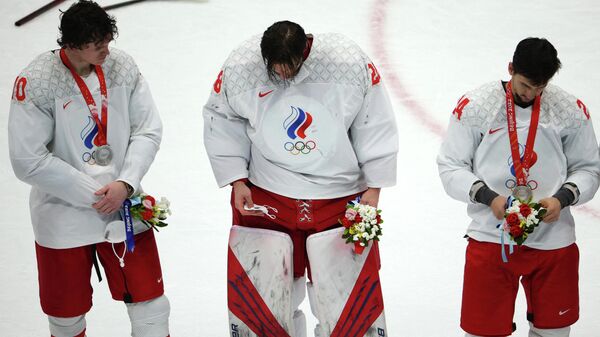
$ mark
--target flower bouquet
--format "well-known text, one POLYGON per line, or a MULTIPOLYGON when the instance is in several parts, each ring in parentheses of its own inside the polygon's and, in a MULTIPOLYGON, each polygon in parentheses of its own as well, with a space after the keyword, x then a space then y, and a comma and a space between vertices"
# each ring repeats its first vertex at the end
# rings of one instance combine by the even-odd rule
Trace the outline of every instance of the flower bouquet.
POLYGON ((130 198, 131 204, 130 211, 132 218, 140 220, 143 223, 148 227, 158 231, 157 227, 164 227, 168 225, 164 220, 166 220, 167 216, 172 214, 170 208, 169 210, 170 203, 167 198, 163 197, 157 202, 155 198, 147 194, 141 193, 130 198))
POLYGON ((363 251, 368 245, 371 240, 379 241, 379 238, 382 234, 382 230, 381 225, 383 222, 380 215, 381 211, 372 206, 361 204, 356 201, 353 201, 347 204, 344 216, 337 221, 345 228, 341 238, 346 239, 346 243, 354 243, 354 249, 357 254, 362 254, 363 251))
POLYGON ((515 242, 517 245, 521 245, 539 224, 543 217, 546 213, 548 209, 542 208, 541 204, 529 201, 523 201, 517 198, 510 197, 507 201, 507 207, 504 215, 505 221, 502 227, 503 231, 509 234, 511 240, 515 242))

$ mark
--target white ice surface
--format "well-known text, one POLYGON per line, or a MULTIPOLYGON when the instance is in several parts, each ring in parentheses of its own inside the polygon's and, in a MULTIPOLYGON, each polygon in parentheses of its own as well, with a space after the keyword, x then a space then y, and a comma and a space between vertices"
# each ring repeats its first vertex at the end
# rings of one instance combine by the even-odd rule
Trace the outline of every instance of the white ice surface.
MULTIPOLYGON (((167 295, 172 303, 171 336, 227 336, 226 269, 227 236, 230 224, 229 189, 217 189, 203 148, 201 109, 223 62, 232 48, 251 35, 262 33, 272 22, 287 19, 301 23, 308 32, 338 32, 350 36, 366 50, 380 70, 395 105, 401 140, 398 186, 383 191, 380 206, 384 210, 385 232, 381 246, 383 266, 381 273, 389 336, 434 337, 462 336, 459 320, 465 241, 461 238, 468 223, 465 206, 446 197, 439 181, 435 159, 445 126, 456 101, 464 92, 484 82, 508 78, 507 67, 516 43, 527 36, 546 36, 557 48, 564 67, 552 81, 585 101, 599 130, 596 111, 600 111, 600 3, 592 0, 464 1, 368 0, 240 1, 154 0, 113 11, 121 31, 114 45, 133 55, 150 84, 165 126, 162 148, 143 184, 148 192, 171 199, 174 213, 158 237, 167 295)), ((56 47, 58 12, 56 8, 19 28, 12 23, 48 0, 3 0, 0 6, 0 211, 0 337, 48 336, 47 321, 39 307, 34 242, 28 211, 28 186, 15 179, 8 158, 6 130, 11 91, 15 77, 37 54, 56 47)), ((600 336, 600 197, 576 212, 578 242, 581 252, 580 275, 581 319, 573 328, 572 337, 600 336)), ((129 336, 129 323, 124 305, 111 300, 105 281, 98 285, 94 277, 94 307, 88 315, 88 336, 129 336)), ((520 294, 515 316, 519 329, 515 336, 526 336, 525 303, 520 294)), ((316 321, 308 314, 309 336, 316 321)), ((65 10, 73 1, 67 1, 58 7, 65 10)), ((99 0, 102 6, 117 2, 99 0)), ((310 312, 307 302, 303 303, 305 314, 310 312)))

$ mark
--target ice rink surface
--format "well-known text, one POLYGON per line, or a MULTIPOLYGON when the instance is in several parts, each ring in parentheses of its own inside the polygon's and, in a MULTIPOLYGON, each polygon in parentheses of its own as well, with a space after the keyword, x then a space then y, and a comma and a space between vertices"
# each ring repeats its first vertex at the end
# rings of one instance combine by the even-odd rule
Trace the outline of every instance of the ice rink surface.
MULTIPOLYGON (((380 204, 386 224, 381 248, 383 266, 381 272, 389 336, 418 337, 441 337, 462 336, 459 320, 465 241, 462 237, 467 225, 466 206, 445 196, 434 163, 449 116, 461 94, 487 81, 508 79, 507 66, 518 40, 531 36, 547 37, 557 48, 564 67, 552 81, 586 102, 599 131, 600 94, 600 2, 576 0, 441 1, 327 0, 282 1, 270 0, 243 1, 152 0, 113 11, 121 33, 113 45, 132 54, 149 82, 164 123, 163 145, 143 185, 152 195, 169 197, 174 212, 167 227, 157 235, 167 294, 171 302, 171 336, 227 336, 226 265, 227 232, 230 225, 229 188, 217 189, 202 143, 202 109, 221 66, 230 51, 250 35, 260 34, 273 22, 286 19, 300 23, 308 33, 339 32, 351 37, 369 54, 379 69, 393 100, 400 132, 400 150, 397 187, 383 190, 380 204)), ((12 86, 16 76, 36 55, 56 47, 58 12, 56 8, 19 28, 13 22, 44 4, 45 0, 3 0, 0 6, 0 108, 0 248, 0 337, 48 336, 47 321, 39 306, 33 234, 28 212, 28 186, 14 178, 8 157, 6 130, 12 86)), ((574 211, 581 257, 580 268, 581 317, 571 330, 574 337, 600 337, 600 197, 574 211)), ((124 305, 111 300, 105 280, 98 285, 94 276, 94 306, 88 316, 88 337, 129 336, 129 323, 124 305)), ((515 317, 518 329, 514 336, 527 336, 524 298, 520 292, 515 317)), ((315 323, 306 300, 302 309, 308 314, 309 336, 315 323)), ((66 1, 59 8, 66 9, 73 1, 66 1)), ((102 6, 116 2, 99 0, 102 6)))

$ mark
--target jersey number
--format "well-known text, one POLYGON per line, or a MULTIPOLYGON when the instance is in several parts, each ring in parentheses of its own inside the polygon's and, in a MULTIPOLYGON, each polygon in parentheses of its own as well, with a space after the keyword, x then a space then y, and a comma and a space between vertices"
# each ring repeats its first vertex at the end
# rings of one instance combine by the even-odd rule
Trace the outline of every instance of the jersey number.
POLYGON ((582 109, 583 112, 588 120, 590 119, 590 114, 588 113, 586 105, 580 100, 578 99, 576 103, 579 108, 582 109))
POLYGON ((463 112, 464 107, 471 101, 463 95, 459 100, 457 104, 457 105, 453 111, 453 115, 456 114, 458 120, 460 120, 463 112))
POLYGON ((213 86, 215 92, 218 94, 220 93, 222 84, 223 71, 222 69, 218 75, 218 77, 213 86))
POLYGON ((24 101, 26 97, 25 94, 25 90, 27 82, 26 78, 24 77, 17 77, 15 80, 13 90, 13 99, 15 99, 19 101, 24 101))
POLYGON ((372 84, 373 86, 379 83, 381 79, 380 75, 377 70, 373 63, 369 63, 368 66, 369 69, 371 73, 371 78, 372 84))

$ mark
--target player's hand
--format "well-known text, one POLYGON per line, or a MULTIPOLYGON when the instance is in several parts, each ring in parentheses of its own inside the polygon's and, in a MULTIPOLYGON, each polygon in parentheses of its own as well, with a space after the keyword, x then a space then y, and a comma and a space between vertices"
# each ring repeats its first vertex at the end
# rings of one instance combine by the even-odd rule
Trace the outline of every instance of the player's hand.
POLYGON ((264 216, 264 213, 260 211, 249 211, 244 209, 244 205, 250 208, 254 206, 250 189, 249 188, 244 181, 237 181, 232 184, 233 185, 234 201, 235 208, 240 212, 242 216, 264 216))
POLYGON ((548 210, 547 211, 542 220, 543 221, 549 223, 554 222, 558 220, 560 215, 561 207, 560 201, 554 197, 546 198, 539 200, 540 205, 548 210))
POLYGON ((367 205, 377 208, 381 188, 368 188, 362 195, 360 200, 360 204, 367 205))
POLYGON ((499 195, 493 199, 491 205, 490 203, 490 207, 495 217, 499 220, 505 219, 504 218, 504 216, 506 208, 507 197, 499 195))
POLYGON ((128 196, 128 191, 126 187, 124 182, 120 181, 113 181, 95 192, 95 196, 101 196, 100 200, 92 205, 99 213, 104 214, 111 214, 121 209, 122 205, 124 201, 128 196))

